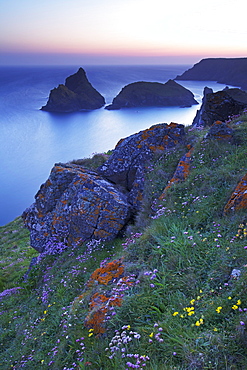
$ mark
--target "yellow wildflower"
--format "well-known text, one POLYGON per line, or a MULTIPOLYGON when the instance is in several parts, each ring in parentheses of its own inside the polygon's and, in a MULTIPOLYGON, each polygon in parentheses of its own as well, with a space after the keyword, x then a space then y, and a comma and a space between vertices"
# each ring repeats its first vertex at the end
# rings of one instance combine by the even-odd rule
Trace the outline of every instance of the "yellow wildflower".
POLYGON ((239 306, 240 304, 241 306, 241 300, 239 299, 236 304, 239 306))
POLYGON ((238 308, 238 306, 237 305, 233 305, 232 308, 233 310, 237 310, 238 308))
POLYGON ((216 312, 219 313, 221 312, 222 308, 222 306, 220 306, 216 308, 216 312))
POLYGON ((152 332, 149 336, 151 339, 153 337, 154 333, 152 332))
POLYGON ((173 316, 179 315, 178 314, 177 310, 176 312, 173 313, 173 316))
POLYGON ((190 311, 189 313, 188 311, 188 316, 190 316, 196 313, 194 312, 196 311, 190 311))

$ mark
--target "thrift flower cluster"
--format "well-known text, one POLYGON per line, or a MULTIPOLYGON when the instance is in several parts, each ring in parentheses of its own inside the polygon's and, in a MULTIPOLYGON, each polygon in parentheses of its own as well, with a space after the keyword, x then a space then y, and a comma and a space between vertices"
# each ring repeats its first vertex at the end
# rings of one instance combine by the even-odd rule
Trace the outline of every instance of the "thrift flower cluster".
POLYGON ((108 356, 109 359, 112 359, 116 357, 128 360, 125 365, 126 365, 127 369, 132 368, 137 368, 142 369, 146 366, 146 362, 150 360, 149 356, 143 355, 136 353, 129 353, 129 347, 132 342, 137 342, 141 337, 141 335, 134 331, 130 330, 130 325, 126 325, 121 328, 121 331, 116 330, 114 336, 111 340, 108 347, 104 350, 108 353, 111 352, 108 356))

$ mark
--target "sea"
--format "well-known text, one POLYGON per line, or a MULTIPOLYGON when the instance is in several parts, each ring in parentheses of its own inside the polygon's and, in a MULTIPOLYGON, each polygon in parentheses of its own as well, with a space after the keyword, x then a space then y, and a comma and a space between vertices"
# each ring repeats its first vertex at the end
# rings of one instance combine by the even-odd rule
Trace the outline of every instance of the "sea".
MULTIPOLYGON (((192 67, 187 65, 173 65, 91 66, 0 66, 0 157, 1 161, 0 178, 0 225, 5 225, 20 215, 29 206, 34 202, 34 197, 39 189, 41 184, 45 182, 54 164, 60 162, 64 163, 73 160, 92 156, 96 153, 100 153, 113 149, 120 139, 150 127, 155 124, 175 122, 190 126, 200 104, 188 108, 174 107, 127 108, 115 111, 110 111, 103 108, 97 110, 72 113, 50 113, 39 109, 46 104, 50 90, 65 82, 65 78, 77 71, 79 67, 83 67, 91 84, 105 97, 106 104, 110 104, 114 98, 126 84, 139 81, 166 82, 192 67)), ((212 87, 214 91, 222 90, 225 86, 211 81, 177 81, 183 86, 192 91, 197 101, 201 103, 204 86, 212 87)))

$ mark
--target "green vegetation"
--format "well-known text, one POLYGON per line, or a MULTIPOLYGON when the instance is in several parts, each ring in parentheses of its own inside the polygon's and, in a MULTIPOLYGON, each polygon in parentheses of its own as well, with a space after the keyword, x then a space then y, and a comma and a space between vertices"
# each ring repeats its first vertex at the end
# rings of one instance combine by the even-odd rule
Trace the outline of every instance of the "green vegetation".
MULTIPOLYGON (((224 208, 238 182, 246 174, 247 116, 243 115, 230 123, 236 133, 234 145, 223 141, 204 140, 207 129, 199 130, 188 128, 188 143, 192 141, 194 148, 190 174, 184 182, 173 184, 161 202, 158 198, 172 176, 187 143, 174 151, 157 156, 149 166, 143 203, 143 210, 137 215, 135 223, 128 227, 125 238, 106 243, 93 241, 56 256, 44 256, 31 270, 27 278, 23 279, 32 258, 39 255, 28 244, 28 232, 24 229, 20 218, 1 228, 0 261, 1 265, 0 322, 0 368, 4 370, 15 369, 72 369, 117 370, 134 368, 158 370, 187 370, 192 369, 247 370, 247 224, 246 209, 224 215, 224 208)), ((86 163, 94 169, 93 159, 86 163)), ((101 159, 96 155, 97 164, 101 159)))

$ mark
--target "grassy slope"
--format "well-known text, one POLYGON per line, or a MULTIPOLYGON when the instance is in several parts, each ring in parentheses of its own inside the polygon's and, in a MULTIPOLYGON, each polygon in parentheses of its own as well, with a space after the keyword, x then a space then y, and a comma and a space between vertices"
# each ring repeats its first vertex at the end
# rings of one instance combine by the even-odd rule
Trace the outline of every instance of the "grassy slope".
MULTIPOLYGON (((156 200, 171 177, 181 155, 184 151, 183 147, 169 154, 162 155, 150 164, 146 184, 143 210, 129 229, 126 238, 103 244, 92 243, 67 252, 60 256, 47 256, 32 270, 27 281, 22 279, 31 258, 38 254, 28 246, 28 234, 19 219, 1 228, 1 290, 10 293, 0 297, 0 369, 7 369, 117 369, 142 368, 158 370, 173 369, 247 369, 247 302, 246 281, 247 251, 246 210, 224 216, 223 209, 237 183, 246 172, 247 126, 247 116, 236 119, 243 121, 240 125, 233 121, 232 126, 236 129, 237 144, 203 140, 206 131, 192 130, 188 132, 188 141, 195 140, 194 156, 190 174, 185 182, 177 184, 170 188, 165 199, 160 204, 156 200), (92 273, 100 266, 108 266, 107 262, 123 257, 124 276, 129 276, 130 282, 124 286, 117 274, 104 284, 96 279, 91 284, 87 283, 92 273), (119 304, 110 304, 106 315, 107 323, 99 323, 108 329, 101 335, 97 335, 97 326, 84 324, 99 320, 97 305, 93 306, 92 296, 117 297, 124 293, 124 299, 119 299, 119 304), (234 268, 240 271, 240 278, 230 277, 234 268), (22 288, 13 293, 15 287, 22 288)), ((103 272, 101 277, 110 276, 103 272)))

